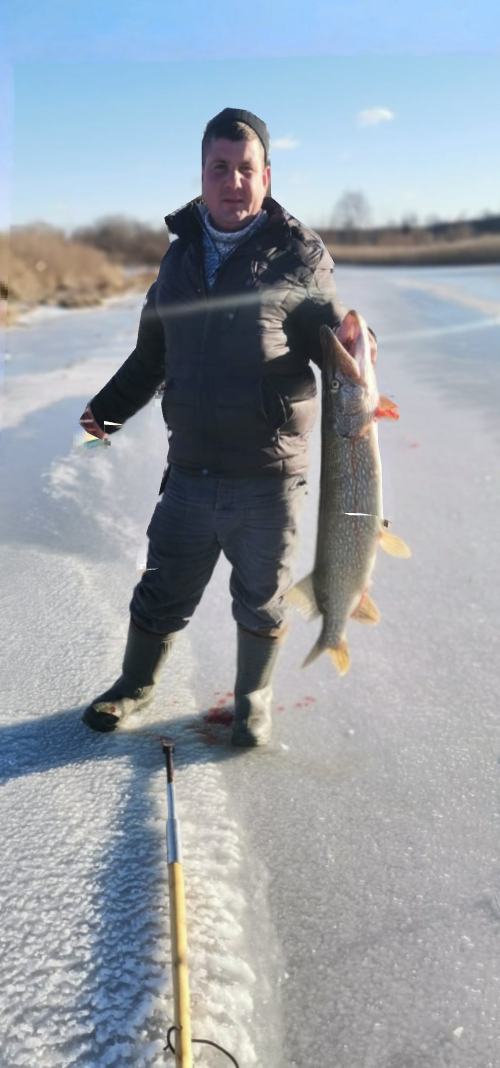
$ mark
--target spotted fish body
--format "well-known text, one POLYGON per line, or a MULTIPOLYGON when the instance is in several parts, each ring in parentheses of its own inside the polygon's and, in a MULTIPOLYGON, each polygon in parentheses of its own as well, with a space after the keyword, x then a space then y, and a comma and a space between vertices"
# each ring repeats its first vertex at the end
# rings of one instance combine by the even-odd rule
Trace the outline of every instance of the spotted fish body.
POLYGON ((372 424, 368 434, 356 440, 341 438, 335 441, 329 435, 325 441, 323 467, 330 478, 322 480, 316 556, 313 574, 313 589, 317 606, 323 617, 322 643, 328 648, 338 647, 344 635, 346 621, 360 602, 363 594, 368 587, 375 563, 381 530, 382 508, 381 466, 378 445, 376 424, 372 424))
POLYGON ((398 418, 398 410, 392 402, 379 395, 375 374, 375 343, 371 344, 366 324, 358 313, 350 311, 336 334, 326 325, 320 330, 323 355, 322 446, 320 496, 315 562, 313 572, 294 587, 287 596, 293 605, 308 619, 322 617, 322 632, 303 666, 309 664, 324 651, 328 650, 341 675, 349 669, 349 656, 345 634, 347 622, 352 617, 363 623, 377 623, 381 616, 368 595, 368 591, 379 545, 395 556, 409 556, 410 552, 406 545, 388 531, 383 516, 382 491, 382 473, 378 441, 377 419, 383 417, 398 418))

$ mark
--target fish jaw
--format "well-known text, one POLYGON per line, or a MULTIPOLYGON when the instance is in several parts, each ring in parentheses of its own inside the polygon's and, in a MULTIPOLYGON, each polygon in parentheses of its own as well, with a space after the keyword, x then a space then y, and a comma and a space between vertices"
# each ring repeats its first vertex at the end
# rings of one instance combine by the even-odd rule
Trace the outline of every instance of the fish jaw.
POLYGON ((338 335, 325 323, 320 329, 320 338, 322 347, 326 377, 326 385, 331 388, 337 374, 343 379, 347 380, 357 386, 361 381, 361 373, 357 362, 354 357, 342 343, 338 335))
POLYGON ((373 421, 379 398, 374 368, 371 358, 369 336, 364 319, 361 325, 353 317, 355 313, 349 313, 351 320, 351 328, 347 336, 339 335, 345 320, 336 335, 326 323, 320 327, 320 339, 322 350, 322 381, 323 393, 322 420, 324 433, 335 433, 345 437, 355 437, 364 432, 373 421), (343 336, 346 343, 341 342, 343 336))
POLYGON ((374 368, 376 361, 376 343, 370 336, 366 322, 362 316, 352 308, 347 314, 337 330, 336 335, 341 344, 356 361, 361 375, 367 385, 375 377, 374 368))
MULTIPOLYGON (((375 340, 370 334, 365 320, 359 313, 352 309, 347 314, 334 335, 340 346, 335 346, 337 358, 340 348, 344 353, 344 367, 347 371, 345 360, 345 352, 352 357, 359 371, 359 378, 365 385, 368 391, 366 406, 369 411, 373 405, 375 419, 386 418, 397 420, 399 416, 399 408, 388 398, 379 394, 376 381, 375 368, 377 356, 377 348, 375 340)), ((325 344, 328 345, 329 335, 325 334, 325 344)), ((330 345, 334 343, 330 338, 330 345)))

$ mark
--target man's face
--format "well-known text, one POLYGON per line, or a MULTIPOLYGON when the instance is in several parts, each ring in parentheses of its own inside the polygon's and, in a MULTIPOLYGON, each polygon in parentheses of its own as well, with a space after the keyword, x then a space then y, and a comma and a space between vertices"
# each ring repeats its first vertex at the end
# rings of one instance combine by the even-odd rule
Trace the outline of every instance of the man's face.
POLYGON ((227 232, 240 230, 250 222, 260 209, 270 180, 271 172, 270 166, 264 167, 264 147, 258 138, 250 141, 232 142, 223 137, 212 142, 202 169, 202 194, 215 227, 227 232))

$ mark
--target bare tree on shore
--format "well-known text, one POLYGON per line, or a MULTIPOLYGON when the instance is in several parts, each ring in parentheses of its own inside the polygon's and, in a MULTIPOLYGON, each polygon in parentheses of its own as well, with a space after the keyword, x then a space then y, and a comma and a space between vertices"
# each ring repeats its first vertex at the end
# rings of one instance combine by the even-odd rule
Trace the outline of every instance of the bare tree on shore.
POLYGON ((159 264, 169 246, 168 230, 164 224, 156 229, 143 222, 116 215, 118 216, 106 216, 97 220, 91 224, 73 231, 73 239, 100 249, 116 262, 123 264, 159 264))
POLYGON ((365 228, 371 226, 371 218, 372 214, 370 205, 364 194, 360 191, 345 191, 336 203, 333 214, 334 221, 337 228, 350 229, 365 228))
POLYGON ((365 195, 360 191, 354 191, 346 190, 337 202, 333 210, 332 221, 335 230, 344 232, 346 239, 349 243, 357 243, 362 239, 360 231, 371 226, 372 214, 370 205, 365 195))

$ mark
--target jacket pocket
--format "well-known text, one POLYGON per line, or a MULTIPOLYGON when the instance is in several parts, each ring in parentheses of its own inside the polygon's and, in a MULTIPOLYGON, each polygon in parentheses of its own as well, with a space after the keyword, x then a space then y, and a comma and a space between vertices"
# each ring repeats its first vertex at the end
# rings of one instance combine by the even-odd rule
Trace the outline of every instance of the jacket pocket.
POLYGON ((260 384, 263 410, 269 424, 275 431, 279 431, 283 428, 290 418, 292 411, 290 403, 287 397, 282 395, 271 383, 268 379, 262 378, 260 384))
POLYGON ((315 423, 318 406, 316 380, 313 372, 308 367, 305 372, 299 375, 278 376, 272 380, 268 378, 262 379, 263 407, 268 423, 272 426, 276 433, 292 436, 299 436, 310 433, 315 423))
POLYGON ((171 379, 166 383, 163 395, 162 406, 162 411, 169 433, 175 433, 176 437, 196 440, 199 436, 199 410, 195 400, 191 386, 183 382, 179 382, 171 379))

